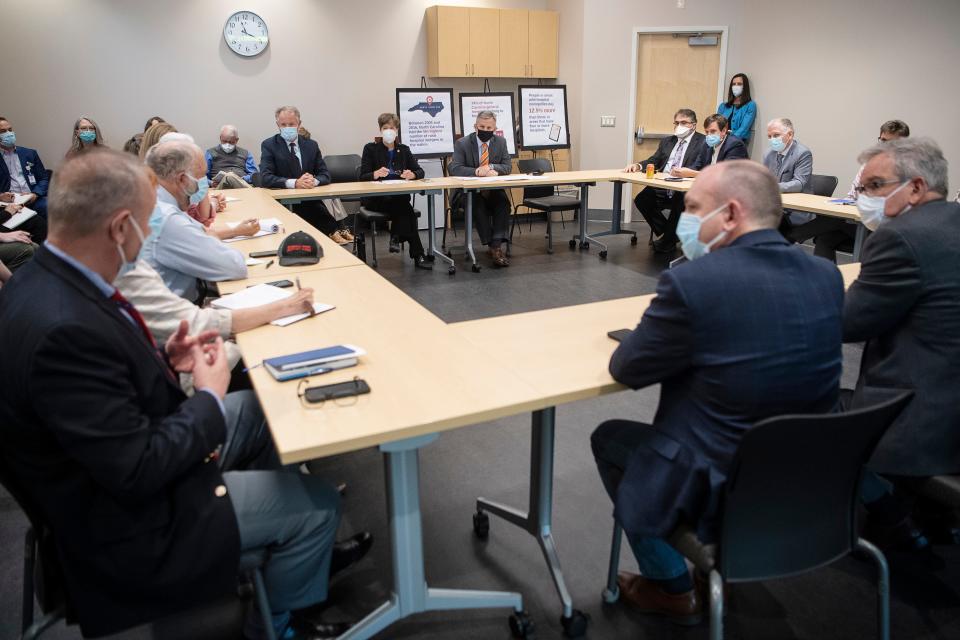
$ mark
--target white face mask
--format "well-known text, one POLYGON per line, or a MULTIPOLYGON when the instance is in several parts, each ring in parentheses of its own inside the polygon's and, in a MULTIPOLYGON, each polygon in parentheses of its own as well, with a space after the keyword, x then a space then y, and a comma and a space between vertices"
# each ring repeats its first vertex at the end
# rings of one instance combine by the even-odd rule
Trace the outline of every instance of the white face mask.
POLYGON ((693 132, 693 128, 681 125, 678 125, 675 130, 675 134, 677 137, 682 139, 687 137, 691 133, 693 132))
MULTIPOLYGON (((887 196, 868 196, 865 194, 860 194, 857 199, 856 204, 858 210, 861 216, 861 221, 865 227, 871 231, 875 231, 880 225, 889 221, 893 216, 885 216, 886 201, 893 196, 909 183, 907 180, 887 196)), ((909 205, 896 215, 902 214, 911 208, 909 205)))
POLYGON ((220 146, 224 153, 232 153, 235 149, 236 148, 234 144, 228 143, 221 143, 220 146))
POLYGON ((145 242, 145 237, 138 223, 130 216, 130 221, 141 242, 140 247, 137 254, 132 261, 128 261, 120 243, 116 243, 116 247, 121 258, 121 265, 118 273, 115 278, 115 280, 120 278, 128 273, 135 268, 143 249, 145 242))
POLYGON ((387 144, 393 144, 397 137, 397 131, 394 129, 385 129, 381 131, 382 141, 387 144))
POLYGON ((731 91, 734 97, 740 97, 743 91, 743 86, 741 85, 732 85, 731 87, 731 91))

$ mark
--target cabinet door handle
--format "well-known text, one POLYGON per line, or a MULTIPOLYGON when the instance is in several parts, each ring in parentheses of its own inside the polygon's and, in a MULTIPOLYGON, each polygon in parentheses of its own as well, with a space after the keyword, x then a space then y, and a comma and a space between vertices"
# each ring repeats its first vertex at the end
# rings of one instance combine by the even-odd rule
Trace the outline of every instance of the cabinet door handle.
POLYGON ((471 63, 471 75, 475 75, 475 65, 471 63))
POLYGON ((532 62, 530 65, 530 76, 533 77, 534 75, 532 62))
POLYGON ((469 64, 467 63, 465 63, 465 71, 464 76, 469 75, 469 64))

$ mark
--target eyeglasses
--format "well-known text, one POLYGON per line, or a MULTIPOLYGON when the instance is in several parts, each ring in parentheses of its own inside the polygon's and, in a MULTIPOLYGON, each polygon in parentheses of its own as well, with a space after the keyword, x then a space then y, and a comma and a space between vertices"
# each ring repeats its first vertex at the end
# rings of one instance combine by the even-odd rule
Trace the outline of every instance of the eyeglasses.
POLYGON ((873 195, 885 185, 901 182, 899 179, 891 179, 889 180, 872 180, 864 184, 858 185, 854 187, 854 191, 859 195, 866 193, 869 197, 873 195))
MULTIPOLYGON (((360 394, 361 386, 359 377, 355 376, 352 381, 353 385, 335 393, 331 398, 336 406, 350 406, 357 403, 360 394)), ((302 406, 307 409, 319 409, 325 404, 326 398, 320 400, 315 402, 311 402, 306 399, 306 393, 309 389, 310 379, 303 379, 298 383, 297 394, 302 406)))
POLYGON ((694 124, 692 121, 686 120, 680 120, 678 121, 676 120, 673 122, 674 126, 690 126, 694 124))

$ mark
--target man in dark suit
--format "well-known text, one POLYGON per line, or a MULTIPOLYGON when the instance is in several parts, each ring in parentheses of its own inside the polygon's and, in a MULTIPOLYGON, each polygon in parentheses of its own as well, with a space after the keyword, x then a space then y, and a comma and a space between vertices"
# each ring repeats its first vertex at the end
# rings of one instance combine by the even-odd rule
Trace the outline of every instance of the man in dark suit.
POLYGON ((0 155, 4 161, 0 165, 0 205, 11 203, 0 212, 0 224, 5 223, 21 206, 27 206, 39 214, 22 223, 16 230, 29 233, 33 241, 39 243, 45 239, 47 231, 46 217, 47 211, 46 199, 50 177, 36 150, 16 145, 16 135, 12 123, 6 118, 0 115, 0 155), (27 200, 17 205, 12 205, 16 195, 29 194, 27 200))
POLYGON ((643 611, 661 613, 682 624, 696 623, 702 610, 682 556, 663 539, 681 523, 694 528, 705 543, 715 540, 719 502, 729 467, 742 435, 760 420, 784 413, 830 412, 837 400, 841 368, 842 278, 834 266, 791 245, 776 231, 782 213, 778 185, 762 166, 737 159, 706 168, 689 191, 679 231, 688 262, 662 273, 655 296, 637 328, 620 344, 609 363, 613 378, 635 390, 660 382, 660 403, 652 426, 618 419, 601 424, 592 436, 592 447, 604 486, 615 503, 615 516, 623 524, 643 575, 621 574, 620 585, 626 600, 643 611))
MULTIPOLYGON (((299 135, 298 130, 301 124, 299 108, 293 106, 282 106, 276 110, 275 117, 279 133, 261 143, 260 181, 263 187, 274 189, 307 189, 330 184, 331 176, 317 143, 313 140, 299 135)), ((320 199, 303 202, 294 206, 294 211, 308 222, 340 244, 353 241, 352 235, 338 229, 338 224, 320 199)))
POLYGON ((705 145, 691 167, 676 167, 672 169, 671 175, 679 177, 697 177, 703 168, 726 160, 747 159, 748 155, 746 147, 743 141, 730 133, 728 120, 721 114, 712 114, 704 121, 705 145))
MULTIPOLYGON (((861 272, 847 293, 844 309, 844 342, 866 342, 858 381, 851 402, 853 407, 871 404, 878 394, 892 387, 911 388, 914 398, 881 439, 867 468, 874 472, 906 481, 935 475, 960 473, 960 404, 957 400, 957 384, 960 374, 960 204, 946 201, 948 164, 936 142, 927 138, 905 138, 880 144, 864 152, 859 159, 863 167, 857 204, 864 224, 875 231, 863 246, 861 272)), ((904 524, 908 510, 870 509, 877 541, 907 532, 911 527, 904 524)), ((868 491, 872 483, 865 483, 864 502, 882 507, 883 490, 868 491)), ((955 518, 948 527, 958 529, 955 518)))
MULTIPOLYGON (((705 136, 697 131, 697 115, 692 109, 682 108, 675 113, 674 120, 675 134, 662 139, 656 152, 644 161, 626 166, 625 171, 630 172, 644 171, 648 164, 654 164, 656 172, 669 174, 676 168, 693 166, 701 154, 705 146, 705 136)), ((677 242, 676 230, 680 212, 684 206, 684 194, 674 191, 647 187, 638 194, 634 201, 639 211, 655 234, 662 236, 654 242, 654 251, 661 253, 671 253, 675 251, 677 242), (670 209, 670 218, 664 217, 662 209, 670 209)))
MULTIPOLYGON (((511 174, 512 166, 506 142, 502 136, 494 135, 497 127, 496 115, 490 111, 482 111, 476 116, 475 132, 464 136, 456 142, 453 157, 449 167, 450 175, 465 177, 475 176, 486 177, 511 174)), ((473 199, 473 215, 482 244, 488 246, 495 267, 508 267, 509 262, 502 245, 508 241, 510 201, 504 189, 490 189, 476 192, 473 199)), ((464 195, 458 190, 453 196, 455 205, 464 195)))
MULTIPOLYGON (((232 471, 238 469, 274 469, 279 465, 253 393, 225 394, 230 377, 222 341, 214 332, 187 337, 185 320, 169 342, 158 347, 138 311, 123 298, 110 282, 136 262, 156 196, 144 168, 131 155, 101 150, 72 158, 59 170, 50 195, 50 239, 0 293, 0 435, 0 462, 26 499, 51 527, 64 571, 65 586, 85 636, 108 634, 236 591, 240 551, 270 549, 270 558, 264 570, 278 636, 288 629, 291 611, 325 599, 338 513, 337 491, 314 477, 284 470, 232 471), (176 372, 192 373, 196 393, 188 399, 179 386, 176 372)), ((317 637, 309 628, 298 637, 317 637)))

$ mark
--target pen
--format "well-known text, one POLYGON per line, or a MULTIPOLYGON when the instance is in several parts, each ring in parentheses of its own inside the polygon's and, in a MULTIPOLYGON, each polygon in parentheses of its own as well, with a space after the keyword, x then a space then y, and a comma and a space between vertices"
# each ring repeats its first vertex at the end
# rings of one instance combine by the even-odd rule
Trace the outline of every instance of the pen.
MULTIPOLYGON (((295 279, 296 286, 298 291, 302 290, 301 289, 301 286, 299 276, 296 276, 295 279)), ((309 310, 310 317, 313 317, 316 313, 314 308, 313 307, 312 302, 310 305, 310 312, 309 310)))
POLYGON ((268 269, 274 262, 274 260, 272 259, 268 261, 269 262, 265 265, 265 269, 268 269))

